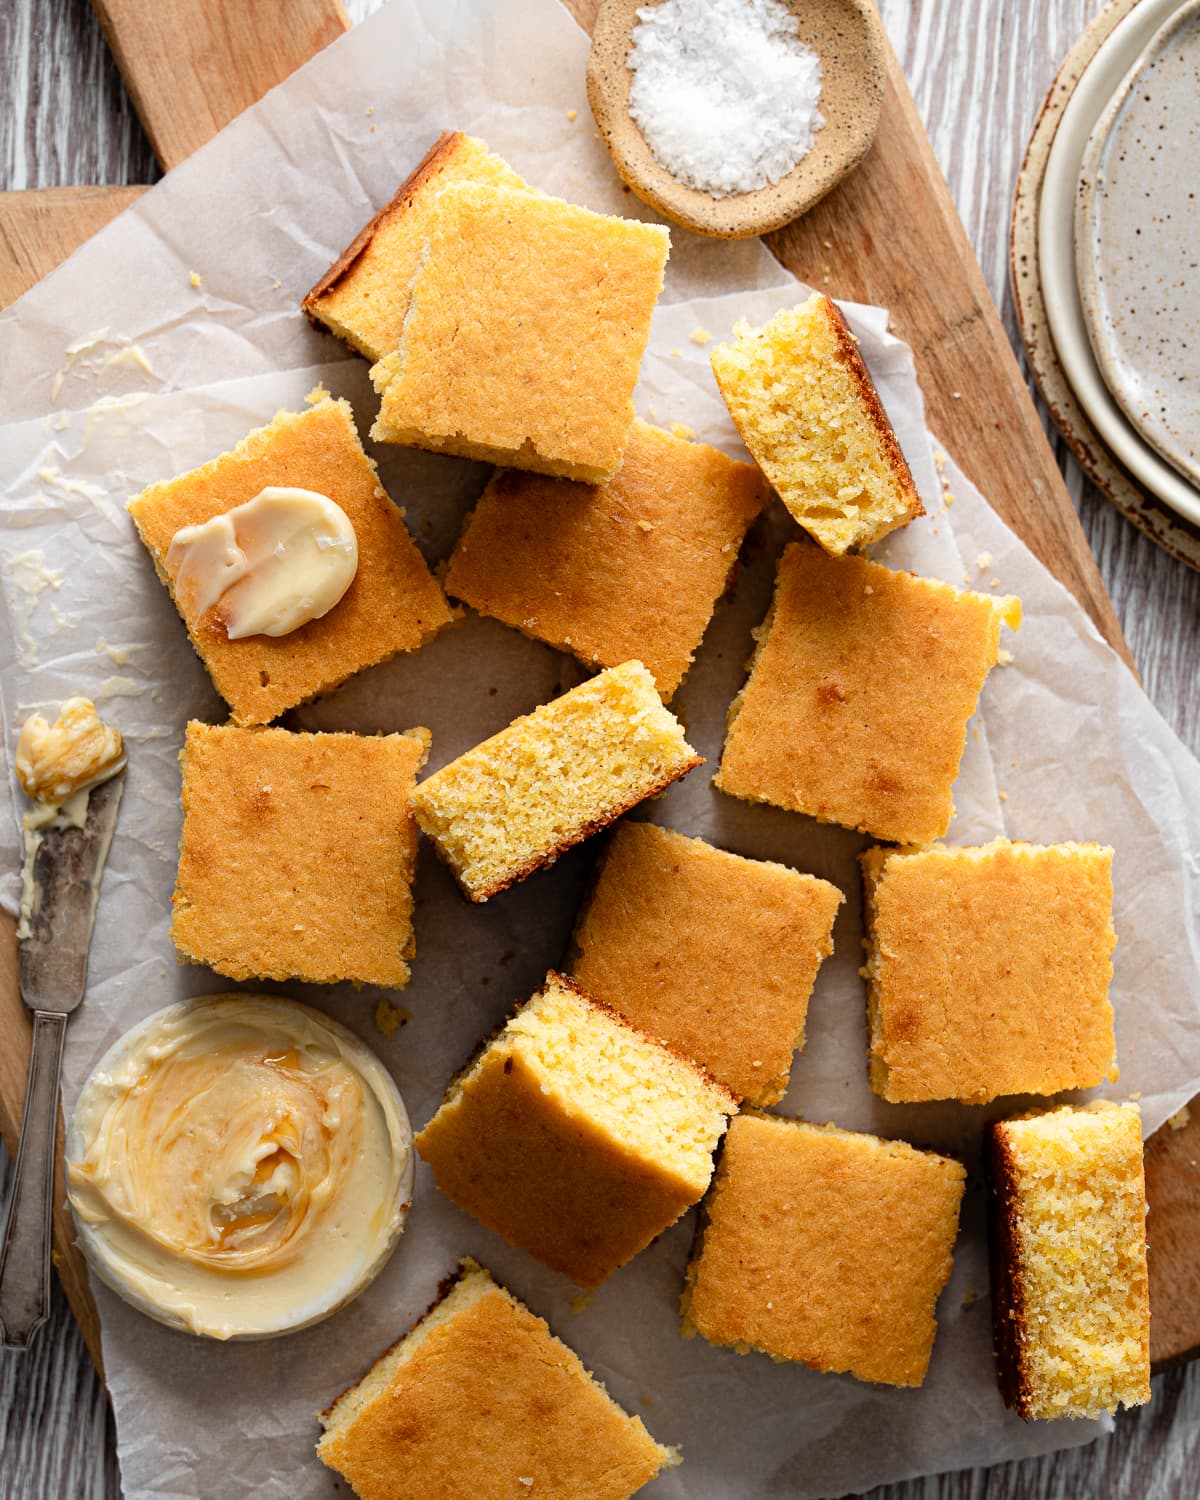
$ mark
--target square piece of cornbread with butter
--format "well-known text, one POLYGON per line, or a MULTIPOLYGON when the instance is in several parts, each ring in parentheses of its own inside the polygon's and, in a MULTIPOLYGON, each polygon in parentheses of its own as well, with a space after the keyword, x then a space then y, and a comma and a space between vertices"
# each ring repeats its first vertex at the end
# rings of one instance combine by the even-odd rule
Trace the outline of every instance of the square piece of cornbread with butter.
POLYGON ((937 1329, 934 1309, 951 1270, 966 1171, 958 1161, 899 1142, 769 1115, 742 1114, 731 1123, 713 1185, 704 1207, 705 1223, 689 1268, 682 1303, 682 1331, 746 1353, 750 1350, 891 1386, 919 1386, 925 1378, 937 1329))
POLYGON ((381 487, 375 466, 361 446, 348 402, 324 398, 302 413, 280 412, 269 426, 251 432, 235 449, 180 477, 150 486, 127 505, 161 580, 172 593, 193 645, 238 725, 262 724, 338 685, 356 672, 400 653, 416 650, 452 619, 446 600, 405 526, 403 515, 381 487), (174 567, 168 559, 173 537, 181 528, 197 526, 250 501, 270 486, 311 490, 336 502, 353 526, 358 552, 357 571, 346 593, 328 613, 280 637, 258 634, 230 640, 216 607, 197 616, 176 596, 174 567))
POLYGON ((417 1151, 432 1168, 437 1187, 486 1226, 584 1288, 596 1287, 647 1245, 702 1196, 712 1174, 712 1155, 737 1104, 731 1095, 692 1064, 637 1031, 561 975, 551 971, 543 988, 519 1009, 466 1070, 451 1082, 441 1107, 416 1138, 417 1151))
POLYGON ((765 484, 756 467, 735 461, 708 445, 685 440, 636 419, 617 475, 606 485, 589 485, 507 469, 494 476, 466 525, 451 558, 445 582, 448 593, 479 611, 575 656, 589 666, 613 666, 636 657, 651 671, 662 698, 669 700, 688 669, 737 558, 744 535, 768 498, 765 484))
POLYGON ((832 927, 843 893, 827 882, 777 863, 745 858, 653 824, 624 822, 615 829, 576 927, 569 967, 577 982, 640 1029, 698 1063, 739 1098, 753 1104, 774 1103, 785 1092, 795 1050, 802 1045, 808 1002, 821 960, 832 952, 832 927))
POLYGON ((352 981, 392 987, 406 986, 414 950, 412 885, 418 834, 409 803, 416 773, 428 753, 427 730, 381 736, 211 726, 194 721, 188 724, 181 758, 183 819, 171 935, 181 959, 201 963, 233 979, 297 979, 317 983, 352 981))
POLYGON ((961 591, 943 583, 888 569, 855 554, 835 559, 809 543, 789 544, 781 557, 772 607, 760 630, 748 681, 731 707, 723 757, 713 784, 732 796, 771 804, 900 843, 927 844, 945 835, 953 814, 952 791, 965 745, 967 727, 988 672, 998 658, 1000 625, 1020 626, 1020 600, 961 591))
POLYGON ((447 185, 437 197, 399 346, 372 368, 371 377, 382 399, 372 438, 592 482, 608 481, 620 465, 634 415, 632 399, 668 252, 669 232, 660 226, 601 215, 549 197, 471 182, 447 185))
POLYGON ((323 1462, 347 1480, 360 1500, 512 1500, 525 1494, 563 1500, 627 1500, 661 1470, 680 1463, 679 1451, 656 1443, 639 1418, 624 1413, 573 1352, 550 1333, 549 1327, 473 1261, 467 1258, 420 1321, 319 1417, 325 1432, 316 1449, 323 1462))
POLYGON ((1052 1094, 1117 1078, 1113 1011, 1108 995, 1116 937, 1112 923, 1112 849, 1089 842, 1041 846, 999 838, 984 846, 867 850, 861 858, 864 875, 871 1087, 893 1103, 948 1099, 980 1104, 1003 1094, 1052 1094))

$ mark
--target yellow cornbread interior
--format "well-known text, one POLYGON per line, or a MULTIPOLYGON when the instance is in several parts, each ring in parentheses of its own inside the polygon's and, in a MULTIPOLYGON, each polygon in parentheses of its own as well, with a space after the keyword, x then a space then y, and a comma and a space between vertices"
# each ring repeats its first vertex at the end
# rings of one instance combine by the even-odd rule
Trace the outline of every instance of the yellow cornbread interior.
POLYGON ((605 671, 491 737, 419 784, 412 800, 417 819, 472 899, 483 900, 537 868, 700 762, 677 720, 662 704, 648 670, 638 661, 630 661, 605 671))
POLYGON ((834 556, 877 539, 923 512, 912 477, 856 345, 829 298, 814 293, 804 305, 777 313, 759 332, 738 324, 734 343, 716 346, 710 357, 719 387, 744 442, 795 519, 834 556))
POLYGON ((1082 1110, 1068 1107, 998 1125, 1010 1172, 1015 1253, 1019 1270, 1020 1373, 1023 1415, 1046 1418, 1068 1417, 1090 1418, 1150 1400, 1144 1178, 1140 1118, 1136 1105, 1099 1101, 1082 1110))

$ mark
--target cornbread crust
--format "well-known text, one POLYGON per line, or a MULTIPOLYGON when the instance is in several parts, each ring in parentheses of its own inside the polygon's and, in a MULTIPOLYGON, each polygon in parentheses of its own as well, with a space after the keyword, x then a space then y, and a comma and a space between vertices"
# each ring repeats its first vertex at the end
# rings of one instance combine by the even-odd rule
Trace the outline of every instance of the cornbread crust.
POLYGON ((302 413, 280 412, 269 426, 252 431, 235 449, 175 479, 148 487, 127 506, 163 584, 172 594, 196 650, 238 725, 265 724, 293 707, 335 687, 351 675, 396 654, 416 650, 452 619, 449 607, 404 524, 403 512, 389 500, 358 438, 348 402, 326 398, 302 413), (229 641, 217 605, 196 619, 184 610, 174 593, 174 573, 166 558, 173 536, 181 527, 200 524, 249 501, 268 485, 312 489, 333 499, 351 520, 358 542, 358 570, 343 599, 327 614, 278 639, 259 635, 229 641))
POLYGON ((416 862, 417 830, 409 805, 416 774, 428 751, 428 731, 368 737, 345 733, 294 733, 284 730, 214 726, 190 721, 183 751, 183 819, 171 935, 181 960, 203 963, 232 979, 299 979, 315 983, 354 982, 406 986, 414 947, 411 885, 416 862))
POLYGON ((1002 1094, 1052 1094, 1068 1088, 1086 1088, 1117 1077, 1113 1012, 1108 996, 1116 937, 1112 925, 1112 848, 1083 842, 1041 846, 999 838, 978 848, 870 849, 861 856, 864 879, 870 1046, 870 1078, 873 1091, 893 1103, 948 1099, 980 1104, 1002 1094))
POLYGON ((1093 1417, 1150 1401, 1149 1304, 1145 1226, 1146 1206, 1140 1116, 1136 1105, 1096 1101, 1080 1110, 1068 1106, 993 1123, 988 1132, 987 1161, 992 1194, 990 1207, 992 1298, 998 1384, 1005 1403, 1023 1418, 1093 1417))
POLYGON ((1020 600, 959 591, 943 583, 888 569, 859 556, 831 557, 809 543, 793 543, 781 556, 772 607, 758 632, 748 680, 730 707, 723 758, 713 783, 728 794, 785 808, 900 843, 925 845, 945 835, 953 812, 951 792, 965 745, 967 728, 988 671, 997 659, 1000 625, 1020 626, 1020 600))
POLYGON ((785 1093, 794 1052, 802 1044, 807 1005, 821 960, 833 951, 832 927, 843 893, 827 882, 776 863, 744 858, 653 824, 628 822, 618 825, 601 860, 594 887, 578 918, 568 965, 576 981, 635 1026, 701 1065, 736 1096, 754 1104, 774 1103, 785 1093))
POLYGON ((320 1417, 326 1430, 316 1449, 323 1462, 343 1476, 362 1500, 507 1500, 526 1492, 562 1500, 626 1500, 658 1473, 681 1462, 679 1451, 656 1443, 639 1419, 622 1411, 569 1347, 553 1336, 546 1325, 472 1260, 466 1258, 423 1319, 320 1417))
POLYGON ((302 301, 302 309, 316 326, 324 326, 374 363, 398 346, 410 298, 410 285, 424 246, 436 194, 452 181, 476 181, 537 193, 480 141, 457 131, 443 133, 389 202, 372 218, 302 301))
POLYGON ((584 1288, 597 1287, 700 1199, 711 1177, 712 1155, 737 1101, 697 1067, 636 1030, 564 977, 551 971, 543 988, 520 1008, 449 1087, 440 1109, 415 1139, 418 1153, 432 1168, 438 1188, 487 1227, 584 1288))
POLYGON ((860 1379, 895 1386, 919 1386, 925 1378, 936 1333, 935 1302, 949 1278, 966 1171, 959 1162, 906 1144, 768 1115, 743 1112, 731 1124, 704 1213, 681 1304, 682 1332, 745 1353, 752 1349, 829 1372, 849 1372, 860 1379))
POLYGON ((656 795, 704 761, 687 743, 680 724, 662 704, 642 663, 633 660, 609 669, 519 719, 421 782, 412 798, 418 822, 470 901, 483 902, 526 877, 609 824, 642 800, 656 795))
POLYGON ((620 464, 634 415, 632 399, 668 252, 669 236, 663 227, 609 217, 540 195, 462 181, 449 185, 437 196, 424 252, 413 280, 401 344, 371 369, 372 382, 383 399, 371 436, 380 441, 420 447, 590 482, 608 482, 620 464))
POLYGON ((536 639, 572 653, 588 666, 614 666, 633 657, 642 660, 654 676, 659 693, 668 702, 688 669, 733 566, 744 535, 768 497, 758 468, 732 460, 715 448, 683 440, 635 418, 621 467, 608 486, 588 485, 510 470, 495 474, 465 526, 451 558, 445 584, 448 594, 536 639))
POLYGON ((849 547, 867 545, 925 512, 913 478, 856 342, 835 302, 815 292, 804 305, 776 314, 760 332, 738 326, 734 343, 716 346, 709 356, 721 394, 744 442, 795 519, 832 555, 842 555, 849 547), (867 453, 853 453, 854 424, 843 416, 824 430, 807 417, 795 377, 804 365, 841 371, 842 396, 860 422, 867 453), (806 330, 823 334, 827 349, 798 352, 793 346, 806 330), (804 476, 805 467, 817 469, 824 486, 832 486, 840 465, 851 485, 813 490, 813 475, 804 476), (771 432, 773 408, 783 404, 788 430, 784 436, 771 432), (866 496, 865 506, 844 491, 856 484, 866 496))

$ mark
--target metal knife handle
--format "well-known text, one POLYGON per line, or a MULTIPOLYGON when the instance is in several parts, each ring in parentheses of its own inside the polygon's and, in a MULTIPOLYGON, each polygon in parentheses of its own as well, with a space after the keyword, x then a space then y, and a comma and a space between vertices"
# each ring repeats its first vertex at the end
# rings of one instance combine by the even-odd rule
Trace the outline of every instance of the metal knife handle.
POLYGON ((0 1254, 0 1342, 11 1348, 28 1348, 34 1333, 48 1315, 50 1292, 50 1246, 59 1082, 67 1015, 35 1010, 29 1078, 8 1214, 0 1254))

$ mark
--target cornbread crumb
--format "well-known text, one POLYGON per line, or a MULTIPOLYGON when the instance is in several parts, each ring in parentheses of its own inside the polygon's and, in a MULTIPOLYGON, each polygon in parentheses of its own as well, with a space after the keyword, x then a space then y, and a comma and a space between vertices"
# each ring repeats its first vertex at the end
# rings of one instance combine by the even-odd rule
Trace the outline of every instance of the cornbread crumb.
POLYGON ((980 572, 985 571, 991 567, 992 559, 990 552, 982 552, 978 557, 976 561, 976 566, 980 572))
POLYGON ((189 279, 190 285, 194 288, 200 288, 202 284, 201 276, 193 269, 189 274, 189 279))
POLYGON ((406 1008, 397 1006, 382 996, 377 1003, 373 1022, 381 1034, 390 1039, 399 1028, 411 1020, 411 1013, 406 1008))
POLYGON ((697 327, 691 332, 690 337, 691 342, 697 346, 704 347, 712 341, 712 334, 706 329, 702 327, 697 327))
POLYGON ((975 1305, 978 1300, 978 1291, 973 1287, 969 1287, 964 1293, 961 1300, 961 1306, 964 1311, 975 1305))
POLYGON ((673 436, 683 441, 693 441, 696 437, 696 432, 694 428, 680 421, 675 421, 671 423, 670 430, 673 436))
POLYGON ((1191 1113, 1189 1105, 1185 1104, 1168 1119, 1167 1123, 1172 1131, 1181 1131, 1187 1128, 1191 1120, 1191 1113))
POLYGON ((997 666, 1006 667, 1012 664, 1015 658, 1012 652, 1006 648, 1001 647, 997 653, 997 666))
POLYGON ((568 122, 573 123, 577 117, 577 110, 573 108, 566 111, 568 122))

